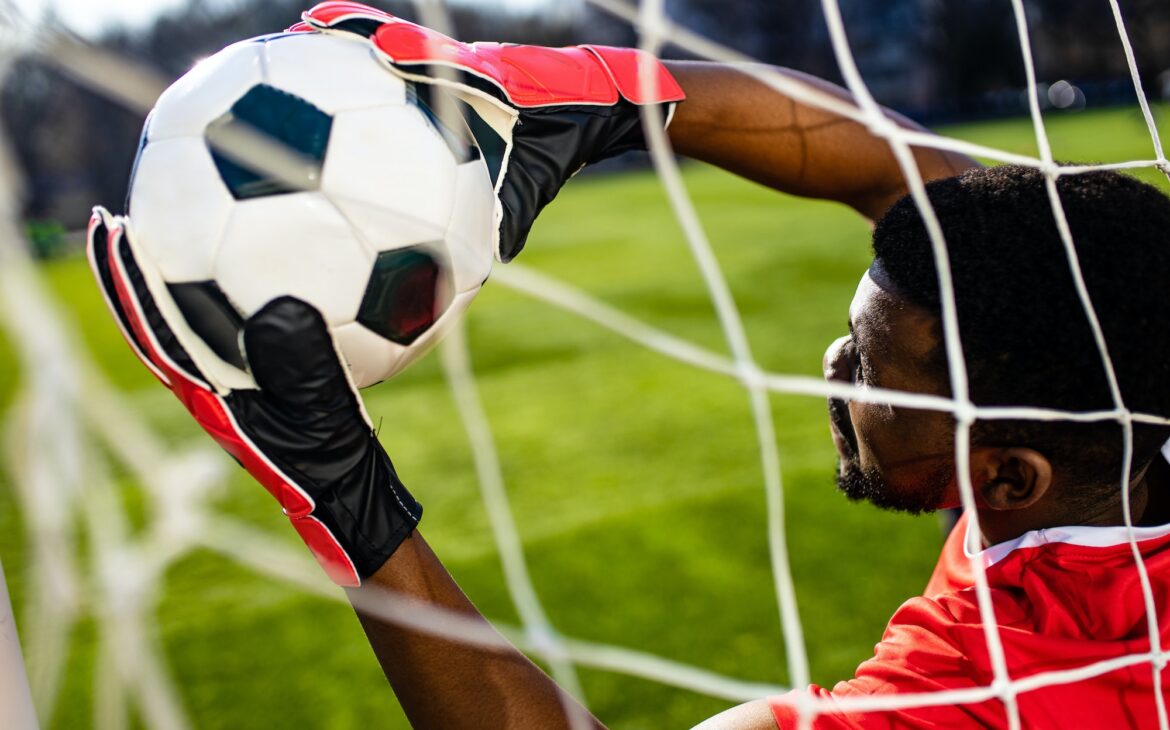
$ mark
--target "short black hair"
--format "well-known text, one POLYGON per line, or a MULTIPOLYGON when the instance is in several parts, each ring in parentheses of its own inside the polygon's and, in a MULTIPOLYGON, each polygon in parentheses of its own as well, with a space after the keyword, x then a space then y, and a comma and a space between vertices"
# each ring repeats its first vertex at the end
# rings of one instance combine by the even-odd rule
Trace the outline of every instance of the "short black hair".
MULTIPOLYGON (((1100 354, 1078 295, 1042 173, 1026 166, 978 168, 927 185, 928 195, 941 223, 951 263, 961 340, 970 376, 970 396, 976 405, 1044 407, 1070 411, 1110 410, 1114 407, 1100 354)), ((1097 171, 1058 177, 1057 185, 1088 292, 1101 323, 1126 407, 1137 412, 1170 417, 1170 200, 1156 188, 1114 171, 1097 171)), ((1028 421, 980 421, 973 430, 973 443, 989 446, 1028 446, 1045 454, 1058 470, 1085 487, 1108 487, 1119 497, 1122 433, 1117 421, 1081 424, 1028 421)), ((935 314, 941 312, 935 257, 918 208, 908 196, 895 203, 877 224, 873 236, 875 261, 902 296, 935 314)), ((1135 425, 1134 473, 1149 464, 1170 435, 1170 427, 1135 425)), ((948 371, 941 339, 931 369, 945 379, 948 371)), ((1077 494, 1095 501, 1104 491, 1077 494)))

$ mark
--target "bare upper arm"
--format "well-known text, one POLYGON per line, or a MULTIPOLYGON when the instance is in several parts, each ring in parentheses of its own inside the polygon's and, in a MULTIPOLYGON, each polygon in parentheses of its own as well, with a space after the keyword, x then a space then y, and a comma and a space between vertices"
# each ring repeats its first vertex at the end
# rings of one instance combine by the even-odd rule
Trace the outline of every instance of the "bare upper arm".
MULTIPOLYGON (((667 65, 687 94, 687 101, 679 106, 669 131, 677 152, 717 166, 784 193, 843 202, 874 221, 907 190, 900 164, 886 139, 875 135, 864 122, 796 100, 761 80, 760 72, 794 81, 824 96, 852 103, 850 92, 821 79, 788 69, 701 62, 667 61, 667 65)), ((916 147, 914 152, 922 177, 927 181, 949 177, 978 164, 963 154, 916 147)), ((927 130, 909 119, 887 109, 887 115, 900 128, 921 132, 927 130)))
POLYGON ((770 707, 766 700, 761 699, 749 702, 730 709, 711 718, 696 726, 693 730, 776 730, 777 726, 770 707))

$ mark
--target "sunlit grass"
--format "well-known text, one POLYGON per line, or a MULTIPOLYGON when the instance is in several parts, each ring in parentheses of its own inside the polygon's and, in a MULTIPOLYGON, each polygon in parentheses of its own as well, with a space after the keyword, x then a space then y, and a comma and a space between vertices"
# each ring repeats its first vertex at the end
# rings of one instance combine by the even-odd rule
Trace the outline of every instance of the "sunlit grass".
MULTIPOLYGON (((731 381, 674 363, 562 312, 489 284, 468 319, 478 381, 497 439, 509 491, 540 596, 557 628, 576 637, 621 644, 747 679, 780 683, 788 681, 767 552, 761 470, 746 394, 731 381)), ((157 617, 169 664, 197 728, 405 726, 354 618, 344 606, 306 597, 208 554, 196 553, 171 568, 157 617)), ((941 538, 935 520, 893 516, 847 502, 831 488, 833 455, 821 401, 777 396, 773 401, 784 468, 790 549, 815 680, 825 684, 848 676, 870 652, 892 610, 925 585, 941 538)), ((771 371, 818 375, 823 347, 842 332, 853 287, 868 261, 868 224, 846 208, 787 198, 697 164, 686 177, 745 319, 757 357, 771 371)), ((704 286, 652 173, 575 181, 539 222, 521 262, 566 281, 651 324, 724 353, 727 349, 704 286)), ((491 617, 514 622, 459 419, 433 357, 367 394, 368 405, 405 480, 428 509, 422 529, 476 603, 491 617)), ((45 273, 93 355, 133 407, 175 445, 203 439, 182 411, 129 355, 79 258, 47 265, 45 273)), ((615 675, 585 672, 589 706, 615 728, 687 727, 726 703, 615 675)), ((1108 162, 1152 156, 1144 124, 1134 110, 1118 110, 1052 117, 1049 129, 1058 158, 1108 162)), ((94 632, 87 624, 78 631, 54 727, 89 726, 94 632)), ((216 509, 242 518, 300 548, 274 503, 240 471, 216 509)), ((10 490, 0 488, 0 548, 19 610, 27 575, 22 528, 10 490)), ((947 129, 947 133, 1030 155, 1036 151, 1027 119, 947 129)), ((17 359, 0 336, 0 404, 9 404, 20 379, 17 359)))

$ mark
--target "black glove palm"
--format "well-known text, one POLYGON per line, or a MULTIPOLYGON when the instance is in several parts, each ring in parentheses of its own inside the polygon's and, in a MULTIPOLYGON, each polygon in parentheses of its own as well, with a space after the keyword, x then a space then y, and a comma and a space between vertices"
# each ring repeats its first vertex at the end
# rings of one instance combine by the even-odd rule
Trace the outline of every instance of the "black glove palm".
POLYGON ((354 587, 377 570, 416 526, 423 510, 402 484, 373 431, 360 400, 338 358, 336 347, 318 310, 290 296, 272 301, 246 322, 243 333, 244 347, 254 382, 251 387, 227 386, 212 374, 217 368, 199 338, 190 331, 160 280, 135 253, 127 219, 117 219, 98 208, 90 227, 88 252, 93 269, 107 302, 136 355, 170 388, 203 428, 273 494, 318 561, 337 584, 354 587), (205 368, 196 362, 203 356, 205 368))

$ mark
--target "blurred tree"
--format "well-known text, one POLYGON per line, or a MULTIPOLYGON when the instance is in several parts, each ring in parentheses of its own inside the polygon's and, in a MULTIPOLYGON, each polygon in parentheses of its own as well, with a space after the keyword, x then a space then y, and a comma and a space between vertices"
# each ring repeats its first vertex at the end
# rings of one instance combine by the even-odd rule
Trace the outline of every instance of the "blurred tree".
MULTIPOLYGON (((1024 87, 1025 76, 1017 31, 1009 3, 1004 0, 926 0, 923 39, 928 63, 937 73, 933 99, 934 105, 944 116, 961 117, 978 113, 981 99, 987 94, 1003 90, 1015 91, 1024 87)), ((1017 101, 1015 108, 1024 109, 1017 101)))
POLYGON ((1120 5, 1127 17, 1140 19, 1140 22, 1127 23, 1128 30, 1134 45, 1137 62, 1144 78, 1153 79, 1156 75, 1170 70, 1170 4, 1160 0, 1123 0, 1120 5))
POLYGON ((25 61, 20 63, 0 95, 4 124, 25 177, 26 217, 54 221, 77 229, 88 221, 90 206, 100 203, 121 210, 129 168, 136 151, 137 130, 142 120, 113 103, 74 85, 39 61, 25 61))
MULTIPOLYGON (((1042 75, 1050 79, 1069 78, 1081 80, 1096 80, 1129 76, 1127 66, 1113 15, 1108 3, 1095 0, 1044 0, 1038 3, 1033 32, 1037 45, 1037 63, 1042 75)), ((1143 79, 1152 79, 1170 66, 1170 4, 1160 0, 1121 0, 1119 4, 1143 79)))
MULTIPOLYGON (((16 156, 26 176, 26 218, 55 221, 75 230, 84 226, 94 203, 121 211, 143 119, 105 99, 77 86, 42 60, 25 60, 0 90, 0 115, 14 142, 16 156)), ((165 14, 145 29, 125 29, 110 33, 98 43, 174 78, 186 72, 196 61, 239 39, 282 30, 298 20, 302 11, 312 3, 305 0, 246 0, 227 7, 204 0, 190 0, 186 5, 165 14)), ((630 29, 593 10, 552 16, 516 14, 500 11, 489 14, 467 5, 453 5, 451 9, 458 36, 470 40, 481 39, 561 45, 576 42, 631 43, 630 29)), ((414 5, 408 0, 373 0, 369 3, 409 19, 416 19, 414 5)))
MULTIPOLYGON (((820 0, 744 0, 731 4, 716 0, 674 0, 668 3, 674 19, 693 30, 765 62, 797 69, 837 82, 842 82, 820 0)), ((922 42, 926 17, 923 10, 924 0, 840 0, 840 6, 850 46, 858 66, 869 87, 880 102, 905 110, 918 111, 929 107, 934 75, 922 42)))
POLYGON ((837 67, 827 43, 828 35, 820 0, 740 0, 730 3, 720 0, 667 0, 667 11, 673 21, 697 33, 764 62, 800 69, 824 77, 833 78, 837 77, 837 67))
MULTIPOLYGON (((864 78, 879 101, 928 121, 1024 112, 1024 73, 1011 5, 1007 0, 839 0, 850 44, 864 78)), ((72 229, 84 225, 92 202, 120 210, 142 120, 101 98, 76 87, 44 63, 26 60, 0 91, 0 115, 10 132, 28 180, 26 214, 31 218, 60 221, 72 229)), ((666 0, 673 21, 753 57, 841 81, 819 0, 666 0)), ((197 61, 236 40, 278 30, 294 23, 311 0, 190 0, 144 29, 127 29, 109 34, 99 43, 176 78, 197 61)), ((1102 0, 1028 0, 1029 24, 1040 80, 1102 81, 1103 93, 1088 103, 1124 103, 1134 98, 1109 5, 1102 0)), ((457 36, 466 40, 493 40, 558 45, 587 42, 630 46, 638 41, 634 29, 582 0, 560 0, 551 11, 523 15, 459 2, 450 6, 457 36)), ((1148 91, 1158 94, 1154 79, 1170 66, 1170 3, 1165 0, 1119 0, 1148 91)), ((417 21, 411 0, 368 0, 371 4, 417 21)), ((685 56, 679 49, 667 49, 668 55, 685 56)))
POLYGON ((42 221, 32 220, 25 225, 25 235, 31 245, 31 250, 34 256, 41 259, 50 259, 65 253, 68 240, 68 231, 60 223, 53 221, 42 221))

